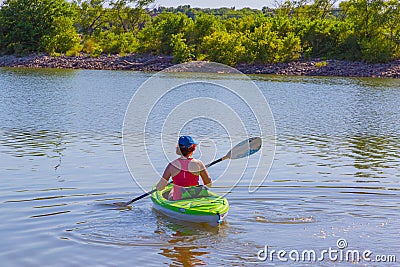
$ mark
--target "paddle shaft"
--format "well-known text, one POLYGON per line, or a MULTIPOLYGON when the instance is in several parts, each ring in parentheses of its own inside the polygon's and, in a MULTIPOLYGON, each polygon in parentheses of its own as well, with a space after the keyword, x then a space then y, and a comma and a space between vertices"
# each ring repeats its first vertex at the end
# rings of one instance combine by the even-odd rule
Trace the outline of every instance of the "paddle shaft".
POLYGON ((126 203, 124 203, 124 206, 130 205, 132 203, 145 197, 152 194, 153 193, 157 191, 157 189, 154 189, 150 191, 145 193, 140 196, 137 197, 126 203))
POLYGON ((207 168, 214 165, 215 164, 220 162, 228 158, 227 157, 227 156, 220 158, 206 165, 205 164, 206 168, 207 168))

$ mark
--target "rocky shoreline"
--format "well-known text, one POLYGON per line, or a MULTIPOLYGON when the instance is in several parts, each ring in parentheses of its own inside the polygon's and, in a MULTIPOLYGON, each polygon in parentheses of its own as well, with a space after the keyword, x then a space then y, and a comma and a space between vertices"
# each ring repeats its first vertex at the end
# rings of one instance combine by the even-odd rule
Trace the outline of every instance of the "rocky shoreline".
MULTIPOLYGON (((23 57, 18 57, 11 55, 0 56, 0 67, 17 67, 40 68, 56 68, 79 69, 116 70, 147 71, 160 71, 174 65, 171 56, 135 55, 136 54, 123 56, 115 55, 103 55, 97 58, 93 58, 87 55, 72 57, 61 56, 55 57, 43 54, 44 55, 31 55, 23 57)), ((285 75, 308 76, 326 76, 349 77, 373 77, 400 78, 400 60, 393 61, 388 63, 379 63, 375 64, 360 62, 352 62, 336 60, 329 60, 325 61, 317 60, 308 60, 285 63, 265 64, 238 64, 235 68, 246 74, 270 74, 285 75)))

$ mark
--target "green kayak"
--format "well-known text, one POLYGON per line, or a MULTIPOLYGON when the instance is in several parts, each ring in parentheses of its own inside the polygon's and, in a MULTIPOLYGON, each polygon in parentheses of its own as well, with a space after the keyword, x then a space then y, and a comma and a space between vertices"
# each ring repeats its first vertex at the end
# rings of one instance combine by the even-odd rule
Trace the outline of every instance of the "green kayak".
POLYGON ((160 191, 156 190, 150 195, 156 210, 170 217, 181 220, 186 221, 202 223, 203 222, 212 225, 218 225, 223 222, 227 215, 228 214, 229 206, 227 199, 212 192, 207 188, 203 186, 200 186, 185 188, 186 193, 182 195, 183 199, 174 201, 172 200, 168 200, 168 195, 174 185, 170 184, 160 191))

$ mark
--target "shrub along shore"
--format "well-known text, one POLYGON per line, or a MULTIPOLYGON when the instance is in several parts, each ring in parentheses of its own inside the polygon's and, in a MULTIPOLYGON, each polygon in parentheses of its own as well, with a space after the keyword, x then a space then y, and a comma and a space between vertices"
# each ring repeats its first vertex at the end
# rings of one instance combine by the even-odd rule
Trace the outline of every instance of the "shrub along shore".
POLYGON ((2 66, 14 66, 68 68, 146 70, 160 70, 177 63, 192 61, 206 61, 217 62, 238 68, 246 73, 349 76, 398 77, 398 62, 400 55, 400 3, 396 0, 343 0, 337 5, 335 0, 283 1, 275 8, 250 9, 222 8, 194 8, 187 5, 172 8, 156 6, 154 0, 106 0, 102 1, 80 0, 5 0, 0 6, 0 55, 24 55, 25 57, 2 56, 2 66))
MULTIPOLYGON (((59 56, 55 57, 45 54, 35 55, 20 57, 9 55, 0 56, 0 67, 51 68, 80 69, 109 70, 149 71, 160 71, 176 64, 171 56, 138 55, 134 54, 122 56, 118 55, 103 55, 99 57, 92 57, 88 55, 73 56, 69 57, 65 56, 59 56)), ((234 67, 246 74, 266 74, 289 75, 314 76, 360 77, 373 77, 400 78, 400 60, 384 63, 372 63, 356 62, 337 60, 326 60, 326 61, 315 59, 316 60, 296 61, 285 63, 259 64, 238 64, 234 67)))

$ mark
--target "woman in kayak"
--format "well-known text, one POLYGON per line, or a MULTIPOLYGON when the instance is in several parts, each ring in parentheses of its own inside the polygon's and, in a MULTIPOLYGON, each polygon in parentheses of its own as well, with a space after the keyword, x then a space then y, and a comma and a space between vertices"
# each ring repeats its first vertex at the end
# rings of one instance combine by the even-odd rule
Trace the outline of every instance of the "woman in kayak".
POLYGON ((181 157, 169 163, 166 168, 161 179, 156 186, 157 190, 162 190, 167 185, 170 178, 172 177, 172 181, 174 186, 169 195, 169 199, 178 200, 182 198, 182 191, 184 191, 186 187, 199 186, 199 176, 202 178, 203 184, 208 187, 212 187, 212 182, 208 172, 203 162, 200 160, 192 158, 194 152, 198 143, 194 141, 191 136, 181 136, 178 141, 178 144, 176 148, 176 154, 181 157))

